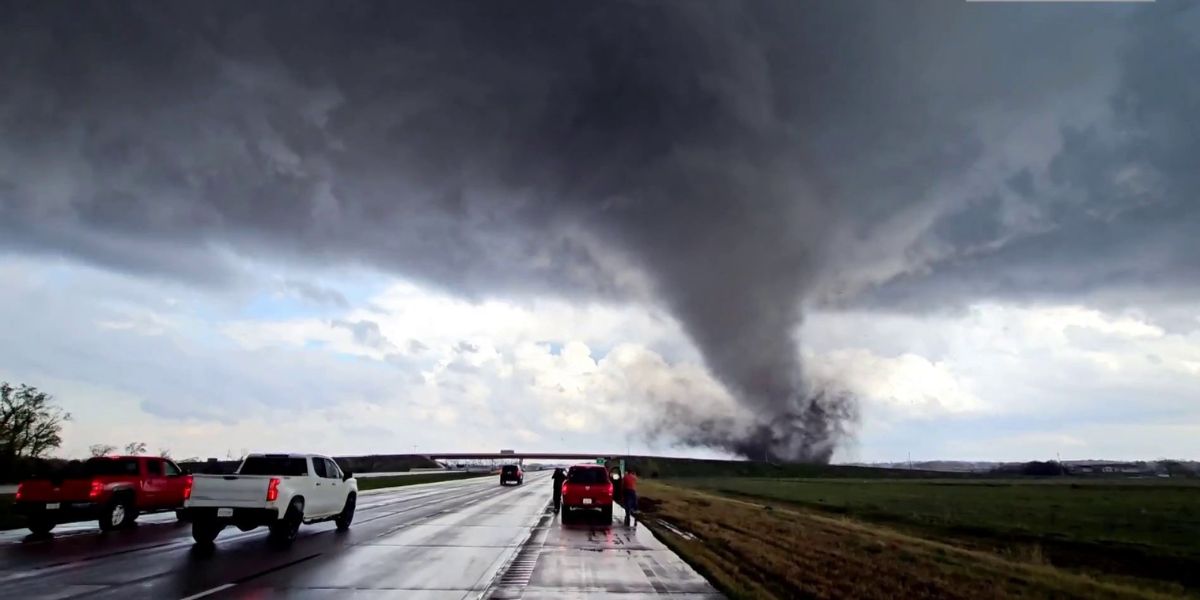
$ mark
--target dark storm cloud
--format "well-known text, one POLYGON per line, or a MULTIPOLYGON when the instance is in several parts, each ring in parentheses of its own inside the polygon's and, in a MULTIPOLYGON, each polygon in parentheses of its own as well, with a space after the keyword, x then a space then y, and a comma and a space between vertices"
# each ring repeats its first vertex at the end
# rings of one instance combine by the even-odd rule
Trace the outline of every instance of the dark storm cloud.
MULTIPOLYGON (((1200 290, 1200 261, 1196 241, 1200 239, 1200 125, 1195 116, 1200 104, 1200 11, 1196 4, 1164 3, 1131 19, 1129 42, 1120 46, 1117 88, 1105 98, 1110 116, 1088 127, 1063 127, 1061 150, 1038 177, 1023 169, 1007 181, 1010 192, 1036 210, 1033 227, 1005 224, 1004 201, 996 195, 964 203, 940 220, 929 236, 952 247, 951 252, 919 273, 909 273, 887 282, 867 297, 869 302, 892 307, 953 306, 974 298, 1075 301, 1084 298, 1111 306, 1134 307, 1194 297, 1200 290)), ((1163 322, 1178 322, 1169 310, 1157 311, 1163 322)))
MULTIPOLYGON (((1117 7, 1023 9, 950 3, 552 2, 88 4, 16 3, 0 14, 0 134, 0 249, 64 253, 115 268, 192 279, 231 277, 220 258, 229 253, 259 257, 298 256, 319 263, 365 262, 470 295, 545 293, 604 298, 653 297, 673 311, 712 369, 758 423, 749 434, 709 425, 683 440, 735 450, 792 458, 826 459, 852 413, 841 394, 810 387, 793 336, 813 288, 848 264, 846 245, 882 244, 877 224, 897 222, 989 152, 973 123, 982 109, 1035 107, 1047 95, 1098 77, 1130 11, 1117 7), (630 267, 645 274, 650 290, 623 275, 630 267), (100 251, 111 244, 148 253, 100 251), (199 253, 182 268, 177 257, 199 253)), ((979 240, 1002 234, 986 211, 931 230, 953 247, 1001 256, 979 240)), ((955 278, 955 262, 920 271, 925 279, 955 278)), ((946 211, 994 210, 988 202, 964 198, 946 211)), ((1012 255, 1016 269, 1038 270, 1036 251, 1012 255)), ((1013 189, 1037 192, 1040 184, 1016 178, 1013 189)), ((1167 110, 1146 97, 1135 111, 1167 110)), ((987 287, 958 288, 963 301, 987 287)), ((1043 286, 1044 277, 1016 283, 1043 286)))

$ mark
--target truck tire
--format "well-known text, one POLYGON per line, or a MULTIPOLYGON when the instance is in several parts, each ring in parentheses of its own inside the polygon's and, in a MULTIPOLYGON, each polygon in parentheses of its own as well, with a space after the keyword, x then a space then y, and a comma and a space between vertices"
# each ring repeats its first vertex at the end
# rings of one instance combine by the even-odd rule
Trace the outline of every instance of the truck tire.
POLYGON ((54 521, 43 516, 39 517, 32 517, 29 522, 28 529, 36 536, 43 536, 48 534, 56 525, 54 521))
POLYGON ((605 524, 611 524, 613 516, 613 507, 610 505, 602 509, 602 518, 605 524))
POLYGON ((303 521, 304 504, 303 499, 297 498, 291 502, 283 518, 272 523, 269 527, 270 531, 268 539, 272 544, 283 547, 291 545, 297 536, 299 528, 303 521))
POLYGON ((353 519, 356 507, 356 494, 352 492, 348 496, 342 512, 334 519, 338 531, 345 531, 349 529, 353 519))
POLYGON ((107 531, 130 527, 137 517, 137 513, 133 497, 127 494, 117 494, 102 510, 99 517, 100 530, 107 531))
POLYGON ((187 510, 183 509, 176 509, 175 512, 176 517, 179 522, 187 522, 191 521, 191 515, 187 510))
POLYGON ((192 536, 197 545, 204 546, 212 546, 216 538, 224 526, 214 519, 210 518, 200 518, 193 521, 192 528, 192 536))

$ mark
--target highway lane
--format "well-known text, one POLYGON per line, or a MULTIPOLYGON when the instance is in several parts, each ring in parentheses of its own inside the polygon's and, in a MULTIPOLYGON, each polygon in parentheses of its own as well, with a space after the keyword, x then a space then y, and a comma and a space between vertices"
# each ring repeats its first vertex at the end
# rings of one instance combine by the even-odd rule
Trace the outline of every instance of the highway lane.
POLYGON ((643 528, 629 530, 618 522, 563 526, 548 509, 551 489, 547 473, 529 473, 523 486, 501 488, 494 477, 412 486, 377 494, 363 493, 352 530, 339 534, 330 523, 304 527, 292 548, 274 551, 265 542, 265 528, 246 533, 227 528, 218 539, 216 549, 207 552, 194 548, 187 525, 151 524, 126 532, 63 535, 49 541, 0 543, 0 596, 35 599, 90 598, 393 598, 587 598, 617 594, 625 600, 668 594, 673 598, 720 598, 708 584, 643 528))
POLYGON ((574 522, 566 526, 548 510, 549 482, 538 481, 522 493, 495 497, 364 542, 342 553, 325 555, 283 568, 215 595, 220 598, 252 599, 281 597, 315 600, 342 598, 394 598, 526 600, 613 598, 636 600, 667 596, 675 600, 718 600, 723 597, 702 577, 652 535, 645 527, 625 527, 620 509, 611 522, 574 522))
POLYGON ((536 532, 524 550, 536 558, 529 569, 499 583, 489 594, 493 600, 522 599, 526 600, 581 599, 616 597, 622 600, 668 596, 673 600, 717 600, 723 598, 706 580, 662 543, 645 526, 624 527, 624 511, 618 507, 611 526, 588 524, 562 525, 556 517, 543 532, 536 532))
MULTIPOLYGON (((55 527, 53 532, 57 538, 70 535, 87 534, 94 534, 99 532, 98 524, 95 520, 61 524, 55 527)), ((178 521, 173 512, 142 514, 137 521, 140 526, 151 525, 174 524, 178 521)), ((384 473, 367 473, 356 475, 359 479, 376 477, 405 476, 418 475, 430 473, 458 473, 463 471, 429 469, 419 471, 384 473)), ((24 541, 29 535, 28 529, 0 530, 0 544, 24 541)), ((373 489, 362 493, 367 494, 379 493, 373 489)))
POLYGON ((207 553, 193 546, 188 525, 171 523, 145 524, 128 531, 58 536, 48 541, 25 540, 0 544, 0 587, 5 597, 38 598, 105 597, 138 598, 182 598, 228 584, 249 581, 284 566, 350 550, 373 539, 395 533, 437 517, 466 510, 481 503, 504 503, 520 497, 531 506, 546 504, 551 489, 543 474, 530 474, 524 487, 500 487, 493 477, 411 486, 377 494, 365 492, 359 503, 353 527, 347 532, 337 533, 332 523, 303 526, 295 545, 285 550, 272 550, 265 542, 266 528, 244 533, 229 527, 217 538, 216 548, 207 553))

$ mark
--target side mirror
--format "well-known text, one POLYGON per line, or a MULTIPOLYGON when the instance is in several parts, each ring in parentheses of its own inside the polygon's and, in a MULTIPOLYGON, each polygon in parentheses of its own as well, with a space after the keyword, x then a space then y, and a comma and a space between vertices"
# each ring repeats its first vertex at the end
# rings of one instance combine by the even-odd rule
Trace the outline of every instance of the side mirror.
POLYGON ((354 477, 353 473, 350 471, 344 471, 343 474, 343 481, 348 481, 354 477))

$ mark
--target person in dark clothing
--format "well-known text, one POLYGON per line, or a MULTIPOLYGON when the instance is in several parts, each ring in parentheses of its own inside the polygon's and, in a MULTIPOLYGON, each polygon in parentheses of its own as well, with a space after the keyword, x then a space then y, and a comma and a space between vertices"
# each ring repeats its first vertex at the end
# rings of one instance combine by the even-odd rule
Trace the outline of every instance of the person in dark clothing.
POLYGON ((610 479, 613 485, 613 501, 619 505, 623 502, 622 489, 622 482, 623 484, 621 473, 618 469, 615 469, 610 472, 610 479))
POLYGON ((564 471, 560 468, 556 468, 552 476, 554 512, 557 514, 560 510, 561 504, 562 485, 566 478, 564 471))

